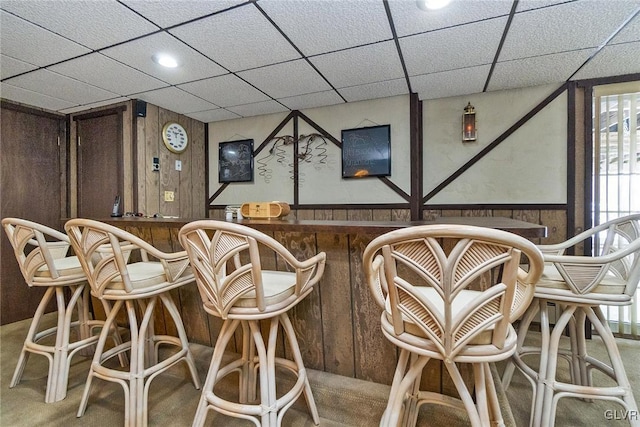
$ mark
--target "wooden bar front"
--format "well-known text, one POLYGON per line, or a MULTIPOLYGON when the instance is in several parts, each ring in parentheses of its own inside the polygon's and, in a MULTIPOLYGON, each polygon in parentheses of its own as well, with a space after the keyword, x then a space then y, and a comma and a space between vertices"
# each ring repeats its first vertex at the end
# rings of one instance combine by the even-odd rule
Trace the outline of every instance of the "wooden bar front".
MULTIPOLYGON (((396 348, 385 339, 380 329, 380 309, 373 300, 363 274, 362 255, 367 244, 378 235, 400 228, 421 224, 452 223, 482 226, 505 230, 533 239, 545 237, 547 227, 513 219, 493 217, 443 217, 432 221, 399 222, 393 221, 332 221, 310 220, 243 220, 235 221, 270 235, 283 244, 299 259, 305 259, 321 251, 327 252, 327 261, 324 274, 316 289, 290 313, 305 363, 308 368, 385 384, 391 383, 397 359, 396 348)), ((209 315, 203 309, 198 289, 194 283, 173 291, 174 298, 180 310, 190 341, 210 346, 215 343, 221 324, 220 320, 209 315)), ((126 230, 165 251, 182 251, 178 238, 178 229, 191 220, 156 218, 133 218, 100 219, 126 230)), ((441 375, 440 364, 433 361, 426 365, 425 386, 431 390, 447 393, 453 390, 446 375, 441 375)), ((275 258, 263 260, 265 268, 277 268, 275 258)), ((156 329, 164 329, 164 319, 156 319, 156 329)))

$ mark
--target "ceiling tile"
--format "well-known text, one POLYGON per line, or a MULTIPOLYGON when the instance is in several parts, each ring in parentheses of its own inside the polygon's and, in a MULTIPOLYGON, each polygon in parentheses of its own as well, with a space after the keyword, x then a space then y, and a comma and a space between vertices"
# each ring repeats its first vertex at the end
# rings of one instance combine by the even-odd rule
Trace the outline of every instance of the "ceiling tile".
POLYGON ((0 83, 0 91, 2 94, 2 98, 27 105, 52 111, 56 111, 73 106, 74 103, 64 100, 46 95, 19 87, 6 83, 0 83))
POLYGON ((581 69, 575 75, 571 80, 582 79, 587 79, 605 76, 613 76, 640 73, 640 42, 631 43, 617 44, 605 47, 581 69))
POLYGON ((396 31, 399 37, 432 31, 443 28, 452 27, 496 17, 509 15, 512 1, 478 0, 471 1, 465 0, 454 0, 450 5, 443 9, 426 11, 419 9, 415 1, 399 0, 388 0, 396 31))
POLYGON ((633 12, 638 6, 638 0, 631 1, 623 0, 615 1, 616 7, 611 7, 612 3, 605 1, 584 0, 566 3, 546 8, 533 10, 516 14, 506 38, 498 61, 523 58, 599 46, 620 26, 621 22, 633 12), (598 21, 597 25, 584 24, 598 21))
POLYGON ((225 109, 219 108, 217 109, 209 110, 192 113, 186 114, 190 117, 205 123, 218 121, 235 119, 240 118, 240 116, 225 109))
POLYGON ((402 77, 404 73, 394 41, 388 41, 327 54, 314 57, 310 60, 334 87, 338 88, 389 80, 402 77))
POLYGON ((478 66, 437 73, 419 75, 410 77, 411 85, 414 92, 418 93, 420 100, 448 97, 482 92, 486 79, 490 69, 490 65, 478 66))
POLYGON ((560 53, 497 63, 495 67, 488 86, 488 90, 501 90, 506 89, 540 85, 551 83, 561 83, 566 81, 588 58, 593 53, 593 49, 586 49, 584 50, 560 53))
POLYGON ((620 43, 640 41, 640 12, 610 41, 610 44, 616 44, 620 43))
POLYGON ((221 107, 225 107, 253 103, 268 100, 269 97, 234 75, 228 73, 227 75, 180 85, 178 87, 186 91, 205 99, 214 104, 221 107))
POLYGON ((338 90, 343 97, 349 102, 361 101, 365 100, 389 97, 399 95, 408 94, 409 92, 406 80, 403 78, 397 79, 373 83, 342 88, 338 90))
POLYGON ((2 0, 2 8, 55 33, 72 40, 92 49, 98 49, 158 30, 156 26, 118 2, 114 0, 102 0, 98 1, 86 0, 31 1, 17 0, 2 0))
POLYGON ((213 1, 193 0, 122 0, 122 2, 147 18, 160 27, 165 28, 186 22, 196 18, 217 12, 247 1, 245 0, 217 0, 213 1))
POLYGON ((138 98, 150 103, 170 110, 181 114, 185 114, 207 110, 215 109, 217 106, 210 103, 202 99, 184 91, 174 87, 170 87, 142 93, 137 95, 138 98))
POLYGON ((127 95, 160 88, 168 85, 161 81, 120 63, 99 53, 94 53, 47 68, 50 70, 121 95, 127 95))
POLYGON ((538 9, 551 6, 558 4, 567 2, 567 0, 519 0, 516 12, 521 12, 534 9, 538 9))
POLYGON ((310 1, 288 0, 262 0, 256 4, 266 11, 276 24, 306 56, 392 39, 392 35, 384 7, 384 3, 380 1, 362 0, 340 1, 310 1))
POLYGON ((41 69, 28 74, 21 75, 9 80, 12 85, 43 94, 68 101, 74 104, 87 104, 99 101, 118 97, 119 95, 56 73, 47 70, 41 69))
POLYGON ((399 41, 408 72, 410 76, 468 67, 492 63, 508 18, 498 18, 404 38, 399 41))
POLYGON ((300 56, 290 44, 251 3, 218 15, 174 28, 169 32, 229 70, 234 72, 299 58, 300 56))
POLYGON ((279 98, 293 96, 313 92, 317 92, 331 89, 330 85, 303 59, 259 68, 238 73, 239 76, 255 86, 259 87, 270 96, 274 98, 279 98))
POLYGON ((80 45, 8 13, 2 12, 0 16, 0 28, 2 32, 0 39, 0 49, 3 54, 22 61, 39 66, 44 66, 91 52, 90 50, 80 45))
POLYGON ((326 91, 315 93, 302 95, 278 99, 278 101, 285 105, 292 110, 299 110, 344 103, 341 97, 334 91, 326 91))
POLYGON ((232 107, 228 107, 227 109, 243 117, 255 116, 260 115, 276 113, 288 111, 290 110, 281 104, 272 100, 267 101, 249 104, 240 105, 232 107))
POLYGON ((111 48, 102 51, 103 54, 126 64, 141 71, 171 84, 178 84, 227 73, 224 69, 196 51, 185 45, 167 33, 158 33, 111 48), (181 65, 172 69, 160 66, 152 60, 152 56, 158 53, 165 53, 174 56, 181 65))
POLYGON ((8 56, 2 54, 0 57, 0 78, 3 79, 36 69, 38 67, 33 65, 8 56))

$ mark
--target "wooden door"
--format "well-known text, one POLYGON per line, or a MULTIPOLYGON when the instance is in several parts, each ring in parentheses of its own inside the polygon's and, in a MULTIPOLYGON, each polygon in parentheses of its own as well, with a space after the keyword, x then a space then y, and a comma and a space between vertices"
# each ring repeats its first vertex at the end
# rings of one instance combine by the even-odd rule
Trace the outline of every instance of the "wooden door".
MULTIPOLYGON (((62 169, 60 156, 67 151, 60 151, 59 141, 65 141, 65 129, 63 117, 25 109, 14 106, 8 107, 4 102, 1 114, 0 165, 1 170, 0 185, 0 217, 18 217, 41 223, 61 231, 62 225, 60 221, 62 209, 62 169)), ((0 257, 0 324, 5 324, 32 317, 45 290, 27 286, 20 271, 11 245, 2 230, 0 257)))
POLYGON ((78 171, 78 217, 97 219, 110 217, 115 196, 123 197, 122 134, 122 114, 120 110, 111 110, 90 115, 76 116, 77 126, 78 171))

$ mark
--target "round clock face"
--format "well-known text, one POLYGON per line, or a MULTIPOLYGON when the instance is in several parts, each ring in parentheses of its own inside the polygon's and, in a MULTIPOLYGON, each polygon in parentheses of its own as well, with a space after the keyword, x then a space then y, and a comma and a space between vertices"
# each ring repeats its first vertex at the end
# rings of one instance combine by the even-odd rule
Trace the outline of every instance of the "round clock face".
POLYGON ((163 128, 162 132, 162 136, 165 146, 171 151, 175 153, 180 153, 184 151, 187 147, 188 143, 188 136, 186 130, 180 124, 172 122, 168 122, 163 128))

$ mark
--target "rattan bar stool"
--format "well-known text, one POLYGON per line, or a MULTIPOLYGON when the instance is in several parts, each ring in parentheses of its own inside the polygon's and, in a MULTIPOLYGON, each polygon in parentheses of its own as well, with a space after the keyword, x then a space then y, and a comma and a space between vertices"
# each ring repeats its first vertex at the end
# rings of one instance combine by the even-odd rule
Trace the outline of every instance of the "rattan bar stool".
POLYGON ((533 295, 533 284, 541 274, 543 266, 541 252, 529 241, 512 233, 487 228, 450 224, 409 227, 384 234, 371 241, 364 251, 363 264, 370 289, 382 311, 381 320, 382 332, 400 351, 387 405, 380 426, 416 426, 420 406, 426 403, 443 405, 466 411, 473 427, 504 426, 491 369, 489 363, 508 359, 516 349, 516 334, 512 324, 526 309, 533 295), (430 359, 441 360, 459 393, 459 398, 434 392, 419 390, 423 369, 430 359), (468 387, 458 366, 459 362, 473 365, 474 397, 468 387), (528 258, 529 269, 526 273, 519 267, 522 253, 528 258))
MULTIPOLYGON (((89 310, 89 294, 85 276, 77 256, 68 256, 69 240, 65 234, 38 223, 18 218, 3 218, 2 225, 12 246, 21 271, 28 286, 46 289, 34 315, 9 387, 14 388, 20 381, 30 353, 40 354, 48 358, 49 364, 45 402, 50 403, 62 400, 66 397, 70 364, 72 357, 82 351, 91 349, 98 339, 97 329, 102 328, 104 322, 92 319, 89 310), (55 298, 57 309, 57 325, 42 331, 40 325, 51 298, 55 298), (55 340, 49 344, 45 342, 50 336, 55 336, 55 340), (67 289, 71 293, 67 297, 67 289)), ((112 333, 113 338, 119 343, 119 335, 112 333)), ((109 312, 109 306, 105 305, 105 311, 109 312)))
POLYGON ((294 329, 287 313, 312 291, 324 272, 325 254, 320 253, 304 261, 299 261, 281 244, 271 237, 245 226, 226 222, 205 220, 188 223, 179 231, 179 240, 189 255, 206 312, 223 320, 223 325, 216 343, 207 377, 192 426, 200 426, 204 424, 208 409, 212 409, 226 415, 250 420, 257 426, 279 426, 287 409, 304 393, 314 424, 320 422, 294 329), (231 372, 239 372, 239 401, 225 400, 216 393, 215 384, 231 372), (223 357, 228 344, 240 325, 242 333, 242 355, 223 365, 223 357), (276 386, 277 369, 285 370, 297 376, 294 386, 281 393, 276 386), (285 263, 288 271, 275 271, 262 269, 262 258, 275 253, 278 260, 285 263), (284 334, 292 360, 275 356, 280 327, 284 334), (268 331, 266 341, 261 332, 261 323, 268 331), (257 387, 261 393, 256 400, 257 387))
POLYGON ((118 312, 124 306, 127 315, 130 337, 128 341, 109 349, 105 349, 107 334, 105 330, 101 333, 77 415, 82 416, 86 409, 93 377, 118 383, 123 387, 125 395, 124 426, 146 426, 148 422, 148 397, 150 384, 154 378, 179 362, 184 361, 187 365, 196 389, 200 389, 200 382, 180 314, 169 291, 193 282, 194 278, 185 252, 164 253, 141 239, 119 228, 97 221, 82 219, 71 219, 64 225, 75 251, 78 255, 94 296, 113 303, 113 308, 107 317, 105 327, 115 326, 118 312), (154 314, 161 301, 175 325, 178 337, 156 334, 154 330, 154 314), (119 370, 104 362, 126 351, 130 352, 129 370, 119 370), (161 360, 159 356, 160 345, 171 347, 174 351, 161 360))
POLYGON ((519 326, 518 349, 506 367, 503 376, 503 385, 508 388, 516 365, 533 387, 531 425, 548 427, 555 425, 555 414, 559 399, 567 397, 608 400, 618 403, 628 412, 631 425, 639 427, 638 408, 614 336, 600 306, 623 306, 631 304, 640 281, 640 214, 614 219, 585 231, 562 243, 539 246, 544 256, 545 266, 543 275, 537 283, 533 302, 523 317, 519 326), (597 359, 587 353, 585 330, 586 319, 589 319, 602 341, 608 354, 609 361, 597 359), (539 312, 542 336, 540 347, 525 344, 525 339, 531 324, 539 312), (566 250, 580 244, 590 244, 593 238, 596 242, 595 256, 565 255, 566 250), (570 383, 560 381, 555 377, 559 359, 565 359, 569 365, 571 374, 570 383), (592 374, 595 369, 614 380, 617 385, 594 384, 592 374), (569 348, 561 348, 561 339, 567 327, 570 334, 569 348), (550 320, 550 311, 556 307, 560 308, 560 315, 552 327, 550 320), (525 362, 531 355, 539 355, 539 363, 525 362))

